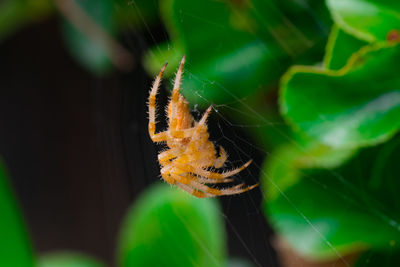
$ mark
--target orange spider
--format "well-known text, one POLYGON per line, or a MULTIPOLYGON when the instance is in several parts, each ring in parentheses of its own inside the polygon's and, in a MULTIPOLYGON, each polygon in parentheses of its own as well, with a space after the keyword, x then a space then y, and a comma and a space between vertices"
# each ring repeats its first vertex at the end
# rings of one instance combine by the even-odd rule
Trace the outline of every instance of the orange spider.
POLYGON ((181 61, 175 80, 172 96, 168 106, 167 113, 169 124, 168 130, 159 133, 155 133, 156 105, 156 97, 161 79, 167 64, 166 62, 155 80, 149 95, 149 121, 148 128, 151 139, 155 142, 166 142, 169 149, 160 153, 158 159, 161 166, 161 174, 163 179, 170 184, 174 184, 191 194, 199 198, 238 194, 250 190, 259 184, 246 187, 242 184, 222 189, 218 189, 207 186, 206 184, 228 183, 234 181, 230 177, 238 173, 247 167, 253 160, 249 161, 241 167, 221 173, 213 172, 208 170, 210 167, 221 168, 227 159, 227 154, 221 146, 219 148, 219 157, 217 157, 214 145, 209 139, 208 129, 206 123, 207 118, 213 106, 209 107, 202 117, 200 121, 196 122, 192 116, 189 109, 188 103, 184 97, 179 92, 185 59, 185 55, 181 61))

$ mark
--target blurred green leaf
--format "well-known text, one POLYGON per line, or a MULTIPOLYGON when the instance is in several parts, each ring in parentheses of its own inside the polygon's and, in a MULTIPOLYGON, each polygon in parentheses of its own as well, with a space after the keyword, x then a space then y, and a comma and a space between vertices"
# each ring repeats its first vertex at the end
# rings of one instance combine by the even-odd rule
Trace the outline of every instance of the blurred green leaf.
POLYGON ((338 70, 345 66, 348 61, 355 52, 356 52, 362 47, 368 44, 367 42, 358 39, 353 36, 348 34, 336 25, 334 25, 332 29, 326 49, 326 53, 324 59, 324 63, 325 67, 331 70, 338 70))
POLYGON ((400 251, 398 250, 389 249, 385 251, 368 251, 362 254, 355 264, 354 266, 357 267, 383 267, 400 266, 400 251))
MULTIPOLYGON (((75 25, 67 20, 63 20, 63 34, 67 47, 76 60, 89 70, 96 74, 104 74, 111 70, 112 66, 109 56, 109 52, 106 48, 108 45, 100 37, 96 40, 88 36, 87 32, 81 28, 76 28, 77 25, 75 25)), ((87 15, 90 20, 105 32, 111 36, 115 35, 115 27, 113 19, 113 4, 112 0, 95 1, 75 0, 69 3, 63 3, 68 10, 70 16, 74 16, 81 19, 82 17, 87 15)), ((90 24, 85 23, 84 27, 90 28, 90 24)), ((96 32, 93 28, 91 31, 96 32)), ((86 20, 82 20, 83 23, 86 20)))
POLYGON ((53 9, 52 0, 37 0, 33 1, 25 0, 4 0, 0 2, 0 41, 2 40, 23 26, 30 22, 41 19, 49 15, 53 9))
POLYGON ((128 212, 121 231, 118 253, 118 260, 121 266, 127 267, 140 266, 208 266, 222 266, 226 260, 225 235, 222 218, 216 200, 212 199, 198 199, 174 187, 163 184, 158 184, 145 193, 128 212))
POLYGON ((228 261, 227 267, 254 267, 254 263, 253 265, 251 262, 241 258, 230 258, 228 261))
POLYGON ((133 1, 125 0, 114 0, 113 3, 114 12, 113 13, 114 20, 119 30, 123 31, 126 30, 132 30, 132 28, 143 28, 147 30, 153 24, 159 20, 159 5, 158 0, 137 0, 133 1))
POLYGON ((400 30, 400 1, 386 0, 327 0, 327 4, 330 10, 335 23, 339 25, 339 27, 358 38, 369 42, 386 40, 388 33, 392 30, 400 30))
POLYGON ((26 229, 17 204, 15 200, 7 178, 7 174, 4 166, 2 162, 0 162, 0 219, 0 266, 34 267, 33 253, 26 229))
MULTIPOLYGON (((296 161, 292 159, 286 162, 287 158, 278 154, 273 155, 273 161, 281 160, 281 163, 266 163, 262 180, 264 190, 273 191, 268 187, 274 187, 278 193, 268 198, 264 204, 264 208, 267 216, 279 234, 299 253, 308 258, 315 260, 328 260, 352 253, 362 251, 369 248, 385 250, 398 248, 400 240, 400 196, 398 192, 400 181, 396 175, 400 170, 399 162, 400 158, 400 138, 398 137, 380 146, 362 150, 358 155, 340 167, 333 170, 323 169, 313 169, 295 166, 296 161), (290 166, 282 167, 278 173, 275 164, 281 165, 286 164, 290 166), (291 177, 290 184, 285 180, 281 176, 291 177)), ((291 157, 296 159, 295 151, 291 157)))
POLYGON ((363 48, 350 59, 346 66, 338 71, 332 71, 314 67, 298 66, 291 68, 283 79, 280 95, 281 112, 287 120, 291 122, 296 129, 300 129, 311 137, 331 146, 340 147, 356 147, 374 144, 385 141, 396 133, 400 125, 400 78, 398 74, 397 63, 400 59, 400 46, 379 44, 363 48))
POLYGON ((148 70, 154 75, 158 72, 164 62, 171 62, 166 74, 172 74, 176 69, 178 61, 183 55, 183 51, 187 56, 186 75, 183 82, 183 92, 190 102, 195 102, 201 105, 209 105, 208 101, 219 103, 225 103, 230 100, 253 95, 258 90, 265 90, 265 85, 270 85, 275 82, 291 62, 314 46, 325 37, 324 29, 318 28, 317 22, 306 12, 310 12, 300 5, 286 12, 281 10, 275 1, 264 1, 258 0, 250 2, 244 1, 198 1, 170 0, 162 2, 162 14, 171 37, 172 42, 156 47, 149 51, 144 60, 148 70), (299 23, 306 25, 305 29, 299 30, 286 16, 297 19, 299 14, 303 16, 299 23))
POLYGON ((293 143, 280 146, 271 154, 265 162, 263 169, 265 170, 263 187, 267 201, 277 199, 283 189, 283 191, 297 183, 301 176, 300 169, 321 168, 334 168, 339 166, 354 155, 356 151, 352 149, 334 149, 328 146, 314 142, 309 141, 302 143, 293 143), (274 184, 280 185, 275 187, 274 184), (270 181, 267 179, 273 179, 270 181))
POLYGON ((37 267, 105 267, 106 265, 93 258, 83 254, 74 252, 64 251, 66 252, 55 252, 46 254, 40 257, 38 262, 37 267))

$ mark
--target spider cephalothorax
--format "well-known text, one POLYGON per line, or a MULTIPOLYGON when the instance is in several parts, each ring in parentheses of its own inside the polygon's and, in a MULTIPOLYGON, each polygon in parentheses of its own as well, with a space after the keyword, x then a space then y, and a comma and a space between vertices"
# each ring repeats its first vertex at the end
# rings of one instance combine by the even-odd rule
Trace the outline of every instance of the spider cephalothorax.
POLYGON ((214 145, 209 139, 208 129, 206 123, 207 118, 212 109, 211 105, 203 115, 200 121, 196 122, 191 114, 187 101, 179 92, 185 58, 183 56, 176 76, 171 98, 167 110, 167 114, 169 126, 167 130, 159 133, 155 133, 156 101, 156 97, 162 76, 167 64, 164 65, 155 80, 149 95, 149 123, 148 128, 151 139, 155 142, 165 142, 169 148, 159 154, 158 159, 161 166, 161 174, 163 179, 170 184, 174 184, 191 194, 197 197, 212 197, 222 195, 227 195, 238 194, 250 190, 259 184, 246 187, 243 183, 238 185, 222 189, 212 188, 206 184, 228 183, 234 181, 230 177, 238 173, 247 167, 251 162, 251 160, 240 167, 221 173, 210 171, 209 168, 222 168, 227 158, 227 154, 223 148, 219 146, 219 155, 218 157, 214 145))

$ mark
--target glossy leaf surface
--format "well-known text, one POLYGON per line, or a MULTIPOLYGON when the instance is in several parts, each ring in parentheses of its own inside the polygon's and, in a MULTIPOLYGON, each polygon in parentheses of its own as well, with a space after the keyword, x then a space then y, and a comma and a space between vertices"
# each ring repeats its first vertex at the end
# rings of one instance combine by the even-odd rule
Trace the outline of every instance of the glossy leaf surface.
POLYGON ((298 129, 302 130, 309 136, 316 139, 325 144, 336 147, 359 147, 374 144, 385 141, 396 133, 400 125, 400 77, 395 65, 400 59, 400 45, 375 45, 370 47, 364 47, 351 58, 345 67, 337 71, 332 71, 314 67, 298 66, 291 69, 284 78, 282 83, 280 101, 282 114, 298 129))
POLYGON ((380 250, 396 249, 400 241, 400 216, 400 200, 397 189, 400 184, 395 174, 399 172, 398 160, 400 159, 399 138, 396 138, 381 146, 365 149, 351 159, 344 162, 341 167, 337 167, 332 170, 312 167, 306 167, 296 164, 303 157, 301 153, 296 152, 297 148, 289 147, 282 151, 275 152, 272 159, 264 168, 263 187, 268 197, 264 205, 266 214, 280 235, 299 253, 312 260, 326 260, 340 258, 345 255, 362 251, 368 248, 380 250))
POLYGON ((344 67, 353 54, 360 50, 364 46, 368 44, 368 43, 359 39, 358 39, 342 30, 336 24, 332 29, 326 49, 326 53, 324 59, 324 64, 327 69, 334 70, 338 70, 344 67))
POLYGON ((95 259, 86 255, 74 252, 70 252, 64 251, 66 252, 55 252, 46 254, 40 257, 38 262, 37 267, 105 267, 106 265, 95 259))
POLYGON ((34 258, 29 238, 18 206, 16 202, 8 180, 7 173, 2 162, 0 162, 0 230, 0 266, 9 266, 32 267, 34 266, 34 258))
POLYGON ((225 261, 225 235, 222 218, 217 204, 214 199, 198 199, 174 187, 164 184, 158 184, 145 193, 141 198, 137 200, 126 216, 120 236, 118 255, 120 266, 126 267, 141 266, 190 266, 194 265, 203 266, 221 266, 225 261))
POLYGON ((333 18, 336 23, 347 32, 358 38, 369 42, 386 40, 390 31, 395 30, 399 30, 400 18, 400 1, 384 0, 327 0, 327 3, 333 18))
POLYGON ((111 62, 109 58, 109 52, 107 49, 108 44, 101 38, 97 32, 99 30, 111 36, 113 36, 115 32, 115 27, 113 19, 113 8, 112 1, 108 0, 100 1, 89 1, 79 0, 72 4, 65 4, 72 14, 72 16, 77 16, 78 20, 71 22, 67 20, 64 20, 63 27, 63 32, 67 47, 76 60, 89 70, 97 74, 103 74, 107 72, 111 69, 111 62), (90 24, 85 21, 90 19, 90 24), (77 24, 78 22, 82 24, 77 24))
MULTIPOLYGON (((186 73, 183 83, 183 92, 190 102, 195 102, 207 106, 209 102, 224 103, 234 99, 252 95, 256 92, 267 87, 276 82, 292 61, 311 49, 325 37, 326 32, 322 25, 317 25, 316 21, 310 16, 306 16, 308 10, 299 4, 286 5, 278 1, 260 1, 244 2, 214 1, 210 0, 200 1, 170 0, 162 2, 162 13, 172 41, 156 47, 149 52, 144 60, 148 70, 155 75, 166 61, 170 63, 166 72, 167 76, 174 73, 181 57, 186 53, 187 59, 186 73), (297 31, 298 24, 304 25, 304 31, 297 31), (289 22, 288 18, 298 22, 296 26, 289 22), (302 16, 301 20, 297 19, 302 16)), ((313 2, 313 7, 319 10, 324 10, 324 4, 313 2)))

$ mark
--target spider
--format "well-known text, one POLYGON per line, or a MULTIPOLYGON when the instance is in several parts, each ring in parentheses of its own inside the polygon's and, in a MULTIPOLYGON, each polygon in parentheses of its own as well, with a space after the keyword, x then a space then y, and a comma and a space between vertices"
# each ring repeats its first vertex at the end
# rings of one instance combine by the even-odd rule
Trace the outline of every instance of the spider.
POLYGON ((183 56, 178 69, 175 80, 171 98, 166 111, 168 118, 169 126, 167 130, 159 133, 155 133, 156 127, 156 97, 162 77, 164 71, 168 63, 164 64, 154 82, 150 92, 148 105, 149 113, 149 119, 148 130, 152 141, 158 143, 165 142, 169 149, 162 152, 158 155, 158 160, 161 166, 161 175, 164 180, 169 183, 177 186, 195 197, 203 198, 224 195, 229 195, 238 194, 252 189, 259 184, 245 187, 243 183, 238 185, 220 189, 214 188, 207 185, 208 184, 228 183, 233 181, 232 176, 238 173, 250 165, 252 161, 252 159, 240 167, 221 173, 210 171, 209 168, 220 168, 224 166, 228 156, 223 148, 219 145, 219 156, 217 156, 215 146, 209 139, 209 135, 206 121, 213 107, 209 107, 198 122, 192 117, 187 101, 179 91, 183 72, 183 68, 185 61, 185 56, 183 56))

